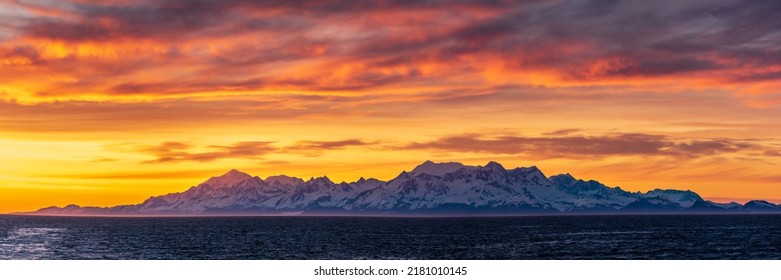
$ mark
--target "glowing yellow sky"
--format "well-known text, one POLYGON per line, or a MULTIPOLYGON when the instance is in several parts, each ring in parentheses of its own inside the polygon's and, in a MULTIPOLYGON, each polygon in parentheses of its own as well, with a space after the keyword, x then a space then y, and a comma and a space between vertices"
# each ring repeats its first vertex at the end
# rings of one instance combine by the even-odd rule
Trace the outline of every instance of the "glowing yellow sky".
POLYGON ((741 4, 742 13, 728 13, 736 8, 728 2, 647 4, 642 2, 594 3, 426 3, 336 1, 260 3, 241 1, 32 1, 0 1, 0 213, 71 204, 99 206, 138 203, 150 196, 180 191, 234 168, 263 177, 282 174, 306 178, 327 175, 334 181, 353 181, 362 176, 388 180, 426 160, 456 161, 480 166, 493 159, 508 168, 535 165, 548 175, 569 172, 578 178, 593 179, 632 191, 659 188, 691 189, 715 201, 762 199, 781 202, 781 91, 781 35, 772 24, 779 5, 755 2, 741 4))

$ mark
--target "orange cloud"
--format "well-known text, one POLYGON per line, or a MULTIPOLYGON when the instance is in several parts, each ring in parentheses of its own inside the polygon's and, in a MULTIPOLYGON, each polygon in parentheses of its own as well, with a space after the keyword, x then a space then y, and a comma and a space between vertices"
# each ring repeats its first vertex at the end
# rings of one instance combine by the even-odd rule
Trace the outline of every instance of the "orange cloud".
POLYGON ((159 3, 123 1, 100 3, 65 2, 61 5, 49 6, 15 2, 19 15, 3 17, 14 22, 0 52, 0 71, 16 92, 25 93, 30 100, 67 99, 124 98, 128 95, 165 96, 244 94, 269 90, 317 92, 330 91, 363 91, 376 88, 399 89, 412 86, 435 85, 445 89, 464 82, 481 83, 514 83, 550 86, 655 83, 675 84, 682 80, 711 86, 752 84, 753 92, 769 92, 762 84, 777 80, 781 62, 767 57, 778 57, 771 45, 762 43, 777 29, 767 19, 775 8, 756 3, 742 5, 740 14, 723 12, 732 8, 729 3, 683 4, 673 11, 654 7, 633 7, 629 4, 527 3, 488 3, 476 2, 411 4, 393 1, 359 5, 333 1, 304 4, 227 1, 205 3, 188 1, 159 3), (48 82, 32 82, 42 74, 56 78, 48 82), (734 32, 744 26, 752 26, 751 32, 734 32), (645 14, 642 21, 636 19, 636 14, 645 14), (346 16, 357 12, 362 14, 358 17, 346 16), (690 26, 680 30, 674 26, 690 26))

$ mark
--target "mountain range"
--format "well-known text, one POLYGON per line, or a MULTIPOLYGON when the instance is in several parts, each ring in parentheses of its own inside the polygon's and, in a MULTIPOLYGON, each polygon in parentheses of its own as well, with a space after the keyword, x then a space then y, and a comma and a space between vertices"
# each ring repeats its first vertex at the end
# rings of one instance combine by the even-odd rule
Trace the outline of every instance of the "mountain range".
POLYGON ((426 161, 409 172, 405 171, 390 181, 363 178, 351 183, 344 182, 336 183, 324 176, 307 180, 281 175, 263 179, 233 169, 221 176, 211 178, 182 192, 151 197, 139 204, 108 207, 83 207, 75 205, 45 208, 24 214, 45 215, 285 215, 511 215, 580 214, 693 213, 781 213, 781 206, 765 201, 757 200, 744 203, 718 203, 705 200, 698 194, 689 190, 657 189, 646 192, 630 192, 617 187, 610 187, 593 180, 580 180, 566 173, 547 177, 535 166, 506 169, 498 163, 490 162, 483 166, 470 166, 455 162, 437 163, 426 161))

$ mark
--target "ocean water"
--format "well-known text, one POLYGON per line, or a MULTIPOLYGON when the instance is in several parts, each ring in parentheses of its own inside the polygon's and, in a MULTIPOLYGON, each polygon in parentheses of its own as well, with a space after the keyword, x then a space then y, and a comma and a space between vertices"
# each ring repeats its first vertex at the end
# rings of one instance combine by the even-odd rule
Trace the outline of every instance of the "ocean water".
POLYGON ((717 215, 677 216, 562 216, 516 217, 426 218, 330 217, 209 217, 187 218, 109 218, 0 216, 0 259, 312 259, 781 259, 781 215, 717 215))

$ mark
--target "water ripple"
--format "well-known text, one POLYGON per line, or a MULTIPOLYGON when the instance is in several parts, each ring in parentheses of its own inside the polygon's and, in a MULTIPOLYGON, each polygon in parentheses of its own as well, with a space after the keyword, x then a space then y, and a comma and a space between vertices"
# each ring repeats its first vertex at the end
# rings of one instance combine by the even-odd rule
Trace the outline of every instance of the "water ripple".
POLYGON ((781 259, 781 215, 747 215, 743 216, 594 216, 473 218, 264 217, 178 218, 96 218, 0 216, 0 259, 781 259))

